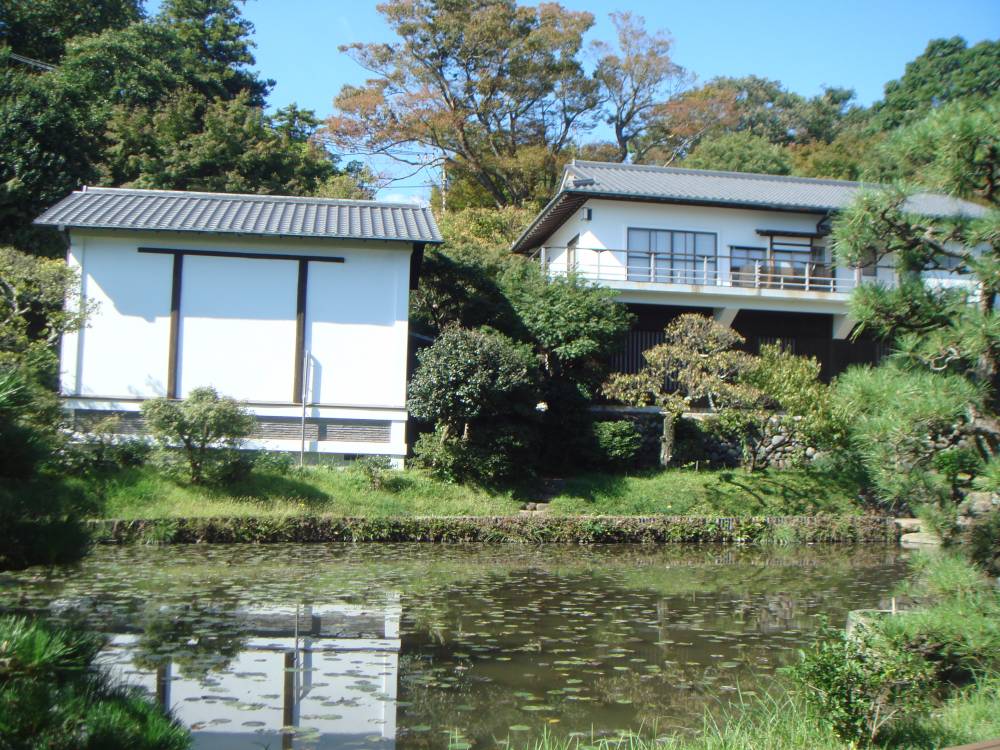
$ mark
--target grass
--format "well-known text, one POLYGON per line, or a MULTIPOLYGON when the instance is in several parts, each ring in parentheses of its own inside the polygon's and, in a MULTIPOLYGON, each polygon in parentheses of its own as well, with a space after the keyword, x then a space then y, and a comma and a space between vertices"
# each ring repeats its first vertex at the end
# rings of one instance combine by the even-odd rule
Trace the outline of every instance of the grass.
MULTIPOLYGON (((189 517, 279 517, 322 514, 365 517, 449 515, 499 516, 515 514, 526 500, 541 499, 541 485, 525 485, 512 490, 494 491, 472 486, 443 483, 416 469, 393 474, 384 490, 371 490, 359 472, 315 467, 294 470, 286 475, 260 472, 241 482, 225 487, 197 486, 172 481, 149 467, 127 469, 94 482, 94 490, 102 499, 101 517, 123 519, 189 517)), ((819 513, 857 514, 861 510, 855 499, 858 488, 846 481, 812 471, 767 471, 749 475, 741 471, 700 471, 676 469, 627 475, 586 474, 567 479, 556 496, 549 498, 549 513, 557 515, 807 515, 819 513)))
POLYGON ((749 474, 741 470, 696 471, 691 469, 673 469, 666 471, 654 471, 631 475, 586 475, 568 479, 562 492, 550 501, 550 511, 571 514, 605 513, 631 515, 661 514, 678 515, 810 515, 820 513, 848 514, 861 512, 856 499, 859 487, 851 481, 822 472, 799 470, 780 471, 768 470, 749 474))
MULTIPOLYGON (((842 740, 819 723, 802 702, 792 697, 763 696, 759 698, 744 697, 729 714, 717 719, 707 713, 700 731, 692 734, 683 734, 646 731, 614 738, 562 738, 548 733, 519 750, 802 750, 856 750, 856 746, 842 740)), ((929 715, 900 727, 880 740, 874 747, 896 750, 933 750, 1000 737, 1000 679, 991 678, 956 693, 929 715)))

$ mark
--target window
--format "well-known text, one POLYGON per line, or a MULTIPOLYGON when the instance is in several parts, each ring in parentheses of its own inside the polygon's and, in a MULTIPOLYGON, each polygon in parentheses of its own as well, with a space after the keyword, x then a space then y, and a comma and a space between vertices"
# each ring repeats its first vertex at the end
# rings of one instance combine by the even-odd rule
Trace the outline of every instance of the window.
POLYGON ((628 231, 627 267, 629 280, 695 284, 714 283, 717 257, 715 233, 638 229, 630 229, 628 231))
POLYGON ((568 243, 566 249, 566 269, 568 273, 576 270, 576 252, 579 240, 579 234, 576 234, 568 243))

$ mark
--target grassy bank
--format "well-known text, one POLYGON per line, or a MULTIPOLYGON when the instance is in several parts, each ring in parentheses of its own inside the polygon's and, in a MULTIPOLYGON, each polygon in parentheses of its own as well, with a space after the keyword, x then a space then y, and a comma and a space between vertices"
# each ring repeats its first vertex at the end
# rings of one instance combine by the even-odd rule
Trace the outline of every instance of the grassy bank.
POLYGON ((741 471, 697 471, 681 469, 625 475, 585 474, 545 487, 539 482, 501 491, 444 483, 416 470, 394 473, 384 488, 374 491, 357 471, 304 468, 284 475, 260 471, 243 481, 224 487, 194 486, 173 481, 144 466, 91 480, 91 491, 100 498, 101 517, 120 519, 235 517, 275 517, 325 515, 361 517, 417 516, 501 516, 515 514, 526 501, 549 500, 548 512, 555 515, 667 515, 746 516, 836 514, 859 514, 856 484, 826 474, 806 471, 767 471, 749 475, 741 471))
MULTIPOLYGON (((616 738, 560 738, 553 735, 545 736, 525 746, 521 750, 735 750, 857 750, 857 746, 842 740, 819 722, 801 702, 793 698, 763 698, 746 698, 731 716, 717 720, 707 717, 700 732, 688 735, 664 734, 653 739, 637 735, 626 735, 616 738)), ((874 746, 891 750, 935 750, 1000 737, 1000 678, 993 677, 958 692, 925 717, 906 723, 884 737, 874 746)))

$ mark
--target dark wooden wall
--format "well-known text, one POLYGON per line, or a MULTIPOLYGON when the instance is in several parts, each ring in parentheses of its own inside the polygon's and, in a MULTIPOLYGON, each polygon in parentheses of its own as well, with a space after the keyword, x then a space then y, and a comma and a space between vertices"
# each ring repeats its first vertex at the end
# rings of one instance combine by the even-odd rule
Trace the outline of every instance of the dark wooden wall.
MULTIPOLYGON (((853 364, 875 364, 885 356, 888 348, 883 343, 863 338, 856 340, 835 340, 832 336, 833 321, 831 315, 743 310, 739 313, 733 323, 733 328, 746 338, 746 350, 756 354, 762 344, 779 343, 797 355, 815 357, 821 364, 823 378, 827 380, 853 364)), ((684 313, 713 314, 710 308, 629 304, 628 308, 636 317, 624 350, 615 357, 613 367, 616 372, 637 372, 643 364, 642 352, 663 341, 663 328, 676 317, 684 313)))

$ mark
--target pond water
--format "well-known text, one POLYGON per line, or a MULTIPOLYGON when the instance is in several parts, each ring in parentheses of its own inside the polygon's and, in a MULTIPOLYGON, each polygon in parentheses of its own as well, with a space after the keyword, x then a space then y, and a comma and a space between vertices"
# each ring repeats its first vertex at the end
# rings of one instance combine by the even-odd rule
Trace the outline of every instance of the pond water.
POLYGON ((393 545, 326 545, 101 547, 78 566, 0 574, 0 608, 84 621, 109 636, 104 663, 166 704, 194 731, 195 747, 213 750, 252 748, 487 748, 524 745, 543 731, 604 737, 628 730, 663 733, 700 724, 704 709, 719 710, 739 692, 760 692, 771 687, 777 668, 791 661, 825 616, 841 625, 850 609, 883 606, 907 570, 900 551, 888 547, 772 549, 611 546, 606 547, 393 545))

